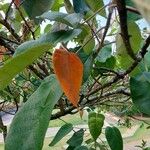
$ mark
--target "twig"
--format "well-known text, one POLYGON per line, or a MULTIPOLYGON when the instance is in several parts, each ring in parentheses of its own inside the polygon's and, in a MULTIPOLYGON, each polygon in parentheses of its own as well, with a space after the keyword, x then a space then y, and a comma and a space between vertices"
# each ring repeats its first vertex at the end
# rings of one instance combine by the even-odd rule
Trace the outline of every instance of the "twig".
POLYGON ((129 38, 130 38, 130 36, 128 32, 127 19, 127 11, 125 3, 125 0, 116 0, 117 7, 119 15, 120 21, 121 35, 127 51, 128 55, 134 60, 136 60, 136 57, 132 49, 129 38))
POLYGON ((99 91, 100 90, 106 87, 108 87, 115 83, 121 79, 123 79, 127 74, 131 73, 138 64, 142 59, 146 53, 147 51, 148 46, 149 48, 150 42, 150 34, 149 37, 146 39, 145 43, 140 51, 138 55, 140 56, 136 57, 139 59, 136 59, 128 69, 123 73, 118 73, 118 75, 117 75, 111 80, 102 86, 101 86, 87 94, 86 96, 92 95, 99 91))
POLYGON ((7 21, 8 20, 2 20, 0 17, 0 24, 4 25, 12 35, 19 43, 21 40, 19 36, 11 26, 7 21))
POLYGON ((84 23, 88 22, 90 20, 94 17, 95 17, 95 15, 102 11, 104 9, 111 4, 106 4, 106 5, 100 8, 95 12, 94 13, 93 15, 92 15, 83 22, 84 23))
POLYGON ((128 114, 129 117, 134 119, 135 120, 141 121, 148 125, 150 125, 150 123, 143 119, 140 119, 136 117, 129 115, 128 114))
POLYGON ((5 22, 7 20, 9 13, 10 10, 12 5, 14 2, 14 0, 12 0, 9 6, 5 16, 5 22))
POLYGON ((104 41, 109 28, 111 20, 112 14, 112 12, 114 11, 110 10, 106 24, 105 28, 102 39, 101 38, 101 42, 98 48, 97 49, 97 55, 103 46, 104 41))
POLYGON ((126 9, 131 12, 135 13, 139 15, 141 15, 141 13, 135 8, 128 6, 126 6, 126 9))
POLYGON ((34 73, 36 74, 34 75, 38 75, 36 76, 43 80, 44 79, 44 75, 42 73, 38 72, 36 68, 35 68, 31 65, 30 64, 28 68, 34 73))
MULTIPOLYGON (((73 107, 71 107, 63 112, 62 114, 62 112, 58 112, 58 113, 52 115, 50 119, 51 120, 53 120, 59 118, 68 114, 73 114, 71 112, 76 108, 72 106, 73 107)), ((77 110, 77 112, 78 112, 78 111, 77 110)))
MULTIPOLYGON (((94 37, 95 36, 91 36, 91 38, 90 38, 86 41, 87 42, 83 44, 82 47, 79 48, 76 53, 77 53, 90 42, 94 37)), ((97 34, 98 33, 106 27, 104 27, 100 28, 97 32, 94 33, 97 34)))
POLYGON ((0 39, 2 39, 15 44, 19 45, 20 43, 16 41, 9 39, 0 35, 0 39))
POLYGON ((31 33, 34 40, 35 40, 35 34, 32 30, 28 24, 28 23, 24 17, 19 7, 15 4, 16 7, 21 17, 25 23, 25 24, 28 28, 31 33))
POLYGON ((9 52, 10 50, 11 54, 14 54, 14 48, 11 46, 0 37, 0 45, 3 46, 8 49, 9 52))
POLYGON ((3 122, 1 115, 0 116, 0 128, 1 128, 3 132, 3 136, 4 140, 5 141, 7 134, 7 126, 4 125, 3 122))

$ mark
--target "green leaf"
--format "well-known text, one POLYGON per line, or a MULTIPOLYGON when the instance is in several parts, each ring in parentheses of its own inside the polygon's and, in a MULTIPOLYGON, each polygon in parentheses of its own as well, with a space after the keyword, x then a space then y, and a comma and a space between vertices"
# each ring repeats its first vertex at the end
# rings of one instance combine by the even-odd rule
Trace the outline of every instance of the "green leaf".
MULTIPOLYGON (((142 38, 140 30, 138 26, 135 22, 131 21, 129 22, 128 23, 128 30, 130 37, 130 43, 134 53, 136 54, 140 48, 142 40, 142 38)), ((126 48, 123 41, 120 33, 121 31, 119 30, 118 34, 117 32, 116 41, 116 54, 120 56, 125 57, 125 55, 128 55, 126 49, 126 48)))
POLYGON ((112 150, 123 150, 123 141, 120 131, 119 132, 118 128, 114 127, 107 127, 105 130, 105 135, 109 145, 111 149, 112 150))
POLYGON ((85 146, 80 146, 78 147, 77 147, 73 150, 87 150, 89 149, 85 146))
POLYGON ((106 46, 102 48, 98 54, 98 57, 97 55, 96 60, 98 60, 100 62, 106 62, 106 60, 112 56, 112 50, 111 46, 106 46))
POLYGON ((89 57, 84 63, 83 77, 83 82, 86 82, 89 77, 91 73, 94 60, 93 56, 91 54, 89 57))
POLYGON ((116 60, 114 56, 112 56, 112 50, 111 46, 106 46, 102 48, 98 54, 98 56, 96 58, 95 66, 93 72, 93 76, 95 76, 95 77, 99 75, 100 74, 107 72, 108 72, 107 69, 109 70, 114 68, 115 64, 116 64, 116 60))
POLYGON ((85 2, 85 0, 73 0, 74 11, 77 13, 81 13, 82 14, 88 11, 89 9, 85 2))
MULTIPOLYGON (((104 6, 104 4, 103 0, 85 0, 89 7, 95 12, 104 6)), ((99 14, 105 17, 106 15, 105 9, 103 9, 103 10, 99 12, 99 14)))
POLYGON ((100 74, 108 72, 109 70, 113 70, 116 64, 116 60, 114 56, 112 56, 105 61, 107 62, 102 62, 96 61, 95 66, 93 73, 94 76, 98 76, 100 74))
POLYGON ((96 141, 99 136, 101 133, 101 132, 103 126, 105 117, 101 114, 100 114, 94 112, 90 112, 88 116, 88 125, 90 132, 91 135, 95 141, 96 141))
POLYGON ((95 41, 93 37, 91 40, 91 35, 90 37, 89 35, 85 37, 83 43, 84 47, 83 48, 84 52, 89 55, 91 53, 92 53, 93 50, 95 46, 95 41), (90 40, 90 41, 89 42, 89 40, 90 40))
POLYGON ((83 44, 83 42, 86 36, 91 34, 91 31, 88 25, 84 24, 79 24, 79 28, 83 31, 78 35, 78 37, 79 38, 75 39, 79 44, 83 44))
POLYGON ((55 136, 49 145, 49 146, 53 146, 57 143, 65 136, 70 132, 73 130, 73 125, 68 123, 64 125, 60 128, 55 136))
POLYGON ((142 69, 141 67, 142 70, 145 66, 145 72, 146 70, 150 71, 150 58, 149 60, 150 56, 150 50, 147 50, 149 51, 145 54, 142 64, 143 62, 143 67, 141 64, 142 69))
POLYGON ((80 22, 83 17, 83 15, 78 13, 66 14, 67 13, 55 12, 47 12, 43 14, 38 18, 47 19, 51 21, 55 21, 60 22, 72 27, 77 26, 80 22))
MULTIPOLYGON (((129 11, 127 13, 127 19, 130 20, 134 21, 138 20, 142 18, 140 14, 139 15, 133 12, 129 11)), ((133 0, 125 0, 127 6, 128 6, 132 7, 136 9, 136 8, 134 4, 132 1, 133 0)))
MULTIPOLYGON (((125 46, 120 33, 119 34, 120 30, 117 34, 116 39, 116 53, 117 61, 120 67, 125 70, 133 63, 133 60, 128 54, 125 46)), ((138 26, 135 22, 131 21, 129 22, 128 23, 128 29, 130 37, 130 42, 132 49, 135 55, 139 51, 141 46, 142 38, 140 30, 138 26)), ((140 71, 138 67, 133 71, 135 72, 132 72, 132 75, 135 75, 140 71)))
POLYGON ((81 145, 83 141, 84 130, 82 129, 78 130, 80 131, 75 132, 71 138, 67 141, 67 144, 72 147, 76 147, 81 145))
POLYGON ((64 4, 65 8, 68 13, 73 13, 74 11, 74 9, 71 2, 69 1, 71 0, 64 0, 64 4))
POLYGON ((93 55, 94 54, 88 55, 82 50, 84 49, 81 49, 80 48, 82 48, 80 46, 72 49, 70 48, 69 50, 72 52, 76 53, 77 52, 77 54, 84 65, 83 76, 83 83, 87 81, 91 73, 94 60, 93 55), (80 49, 81 50, 79 51, 77 50, 79 50, 80 49))
POLYGON ((78 46, 78 47, 68 49, 72 52, 77 53, 78 56, 81 60, 83 64, 86 62, 89 57, 90 56, 86 54, 81 47, 82 46, 78 46), (80 48, 81 48, 81 49, 80 50, 80 48), (79 50, 79 51, 78 52, 78 50, 79 50))
POLYGON ((14 55, 12 59, 7 62, 6 63, 3 67, 0 68, 0 88, 1 90, 6 87, 13 78, 26 67, 34 61, 46 51, 50 49, 52 45, 56 45, 59 42, 65 42, 72 39, 73 37, 77 36, 80 32, 79 28, 74 30, 62 31, 61 31, 50 33, 44 35, 38 39, 33 41, 29 41, 24 43, 17 48, 14 55))
POLYGON ((143 72, 142 74, 136 77, 132 77, 130 80, 130 87, 132 100, 135 105, 136 106, 137 106, 140 111, 146 114, 150 115, 150 91, 149 93, 150 87, 150 72, 143 72))
POLYGON ((52 6, 51 10, 54 11, 59 11, 59 10, 62 6, 64 2, 63 0, 55 0, 54 4, 52 6))
POLYGON ((51 30, 52 26, 53 25, 49 24, 45 27, 44 32, 45 33, 47 33, 51 30))
POLYGON ((49 122, 50 117, 54 106, 60 98, 62 94, 62 91, 57 80, 53 74, 45 79, 37 90, 32 94, 28 100, 24 105, 17 113, 14 118, 9 130, 6 140, 5 146, 5 150, 41 150, 42 148, 45 135, 49 122))
POLYGON ((23 2, 23 6, 28 15, 31 19, 35 19, 37 15, 38 16, 39 16, 50 9, 53 4, 55 0, 26 0, 23 2))
POLYGON ((150 23, 150 14, 149 16, 150 12, 150 6, 149 8, 150 4, 150 1, 148 0, 134 0, 132 1, 136 4, 137 8, 141 13, 146 20, 150 23))
POLYGON ((75 148, 76 147, 68 146, 66 150, 74 150, 75 148))

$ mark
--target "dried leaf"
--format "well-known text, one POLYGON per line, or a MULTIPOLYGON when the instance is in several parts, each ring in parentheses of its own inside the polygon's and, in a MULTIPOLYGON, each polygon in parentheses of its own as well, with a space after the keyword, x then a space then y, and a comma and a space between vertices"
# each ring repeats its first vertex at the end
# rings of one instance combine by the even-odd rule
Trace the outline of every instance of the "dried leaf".
POLYGON ((66 50, 62 48, 60 49, 56 49, 53 55, 53 59, 54 69, 56 75, 65 94, 72 104, 77 107, 77 106, 79 99, 79 95, 80 87, 82 82, 83 70, 83 65, 81 61, 75 53, 69 52, 66 50))

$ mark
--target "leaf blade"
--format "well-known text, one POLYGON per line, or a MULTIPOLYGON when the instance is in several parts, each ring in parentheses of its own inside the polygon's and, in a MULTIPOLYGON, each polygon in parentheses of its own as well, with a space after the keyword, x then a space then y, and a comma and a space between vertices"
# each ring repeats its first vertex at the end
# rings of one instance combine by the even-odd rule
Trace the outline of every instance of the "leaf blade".
POLYGON ((102 128, 104 124, 104 121, 105 117, 101 114, 96 113, 94 112, 90 112, 88 116, 88 124, 91 136, 92 136, 95 142, 101 133, 102 128))
POLYGON ((149 83, 150 72, 143 72, 140 76, 136 77, 132 77, 130 80, 130 88, 132 100, 134 104, 134 105, 138 107, 140 111, 146 114, 150 115, 150 100, 149 102, 150 93, 148 92, 150 88, 150 81, 149 83))
POLYGON ((71 39, 80 33, 80 30, 76 29, 75 30, 61 31, 50 33, 44 35, 40 38, 34 41, 29 41, 24 43, 17 48, 13 58, 4 64, 4 66, 0 68, 0 88, 1 90, 6 87, 13 78, 26 67, 34 61, 40 56, 53 45, 57 44, 59 42, 63 41, 65 42, 71 39))
POLYGON ((78 130, 80 131, 75 132, 71 138, 67 141, 67 144, 69 144, 69 146, 74 147, 76 147, 81 145, 83 141, 84 130, 82 129, 78 130))
POLYGON ((123 142, 121 134, 119 130, 117 129, 119 128, 113 127, 107 127, 105 130, 105 135, 109 145, 111 149, 112 150, 123 150, 123 142))
POLYGON ((83 15, 78 13, 66 14, 67 13, 55 12, 47 12, 43 14, 38 18, 47 19, 51 21, 55 21, 60 22, 72 27, 77 26, 80 22, 83 17, 83 15))
POLYGON ((6 150, 10 150, 14 149, 17 150, 32 149, 41 150, 42 148, 43 142, 47 128, 49 123, 49 119, 54 106, 61 96, 62 94, 61 88, 60 88, 58 83, 54 75, 50 75, 52 76, 47 77, 41 85, 30 97, 23 107, 19 110, 14 118, 12 123, 8 134, 6 139, 5 148, 6 150))
POLYGON ((75 53, 69 52, 67 50, 61 49, 56 49, 53 55, 53 59, 54 69, 56 75, 63 90, 65 94, 73 105, 77 107, 77 106, 79 99, 79 93, 80 87, 82 83, 83 69, 83 65, 81 61, 75 53))
POLYGON ((57 143, 65 136, 70 132, 72 131, 73 127, 73 125, 68 123, 68 124, 63 125, 58 131, 53 139, 49 145, 49 146, 53 146, 57 143))

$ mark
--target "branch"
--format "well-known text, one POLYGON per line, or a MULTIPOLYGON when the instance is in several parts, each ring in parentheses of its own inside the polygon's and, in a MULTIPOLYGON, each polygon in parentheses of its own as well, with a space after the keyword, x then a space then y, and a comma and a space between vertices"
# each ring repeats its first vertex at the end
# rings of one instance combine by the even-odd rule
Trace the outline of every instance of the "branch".
POLYGON ((149 47, 150 43, 150 34, 147 39, 146 39, 144 44, 139 53, 137 56, 138 60, 137 58, 133 63, 127 70, 124 74, 125 75, 126 75, 133 71, 134 69, 144 57, 148 50, 146 49, 149 47))
POLYGON ((14 0, 12 0, 7 10, 5 17, 5 22, 7 20, 9 13, 10 10, 12 5, 14 2, 14 0))
POLYGON ((126 6, 127 11, 129 11, 136 14, 141 15, 141 14, 136 8, 128 6, 126 6))
POLYGON ((113 11, 111 10, 110 10, 106 24, 104 32, 102 37, 101 42, 98 48, 97 49, 97 53, 96 51, 97 55, 103 46, 104 41, 109 28, 110 24, 113 11))
POLYGON ((19 43, 21 40, 19 36, 11 26, 7 21, 8 20, 4 20, 0 19, 0 24, 4 25, 12 35, 19 43))
POLYGON ((145 43, 141 49, 137 57, 139 59, 136 59, 128 69, 123 73, 118 73, 118 75, 117 75, 111 80, 102 86, 101 86, 87 94, 86 97, 87 97, 96 93, 102 89, 110 86, 115 83, 121 79, 123 79, 127 74, 131 73, 138 64, 143 58, 147 51, 148 46, 149 48, 150 42, 150 34, 149 36, 145 41, 145 43))
POLYGON ((128 115, 129 117, 135 120, 141 121, 148 125, 150 125, 149 121, 147 120, 141 119, 137 117, 130 115, 128 115))
POLYGON ((41 74, 43 73, 38 72, 36 68, 35 68, 31 65, 30 64, 28 68, 34 73, 36 74, 34 75, 38 75, 36 76, 43 80, 44 79, 44 75, 41 74))
POLYGON ((133 51, 129 40, 130 36, 128 32, 127 19, 127 12, 126 7, 125 0, 116 0, 117 7, 119 15, 120 21, 121 35, 127 51, 128 55, 134 60, 136 60, 136 58, 133 51))
POLYGON ((150 43, 150 34, 147 39, 145 41, 144 45, 141 50, 140 53, 142 57, 143 59, 144 57, 144 56, 147 52, 147 48, 149 47, 150 43))
POLYGON ((71 112, 76 108, 72 106, 71 108, 70 106, 70 108, 63 111, 64 112, 59 112, 55 114, 52 115, 50 119, 50 120, 54 120, 63 116, 67 115, 68 114, 73 114, 71 112))
POLYGON ((5 141, 7 134, 7 125, 6 127, 3 123, 2 117, 0 115, 0 128, 1 128, 3 132, 3 136, 4 140, 5 141))
POLYGON ((35 40, 35 35, 31 28, 30 27, 28 23, 23 15, 23 14, 18 6, 14 3, 14 4, 16 7, 16 8, 18 11, 21 17, 25 23, 25 24, 31 33, 34 40, 35 40))
POLYGON ((16 41, 9 39, 0 35, 0 39, 2 39, 15 44, 19 45, 20 43, 16 41))
POLYGON ((4 42, 6 41, 2 39, 0 35, 0 45, 3 46, 8 49, 9 52, 10 50, 11 54, 14 54, 14 48, 10 46, 7 42, 4 42))

